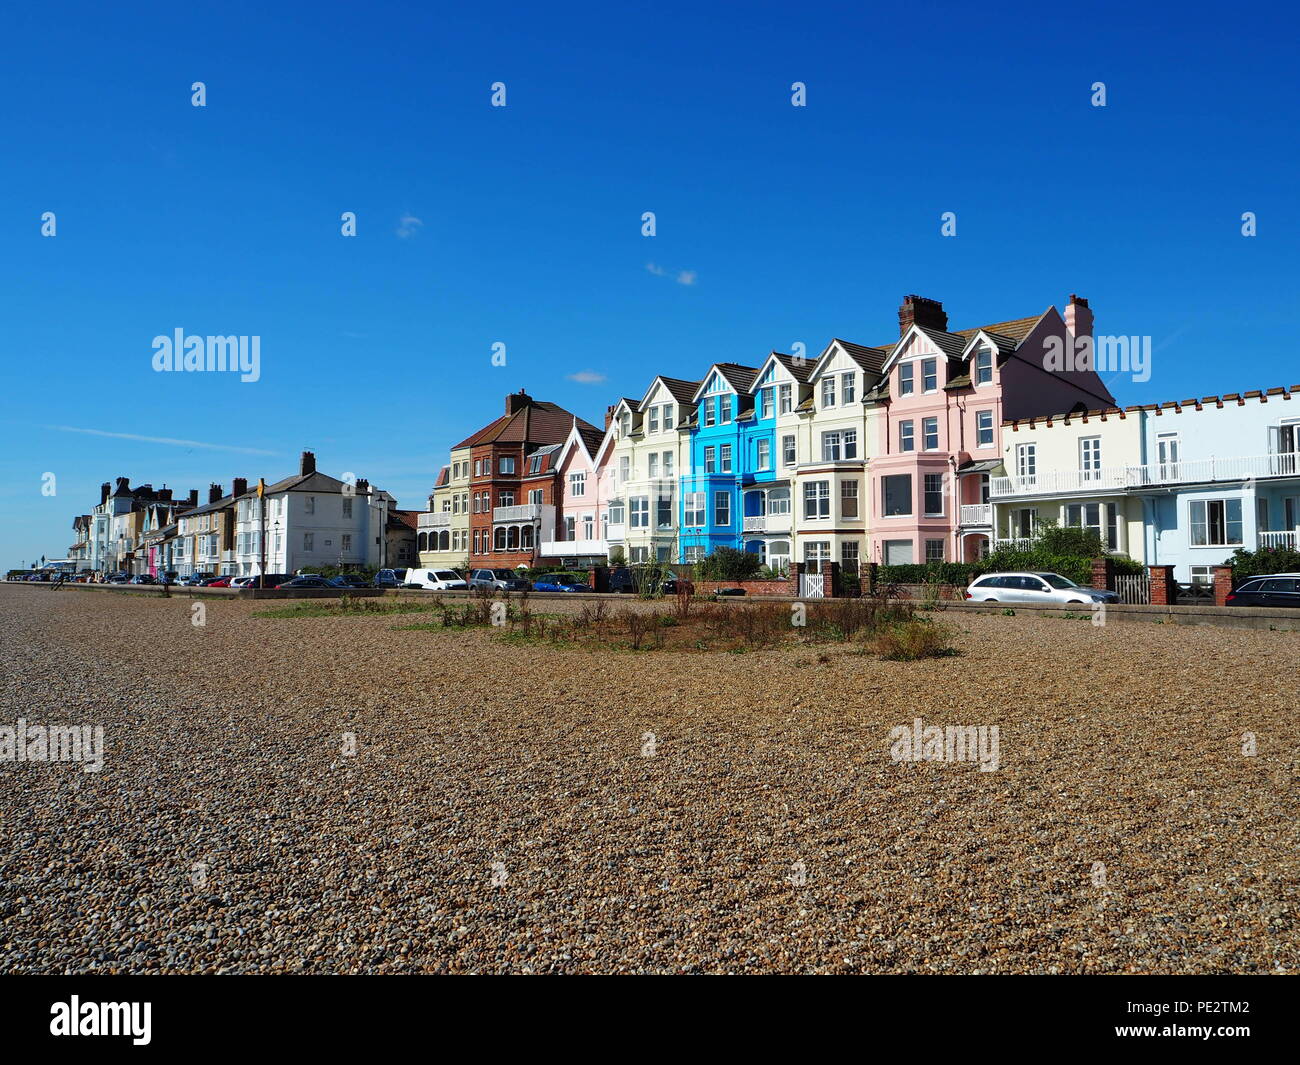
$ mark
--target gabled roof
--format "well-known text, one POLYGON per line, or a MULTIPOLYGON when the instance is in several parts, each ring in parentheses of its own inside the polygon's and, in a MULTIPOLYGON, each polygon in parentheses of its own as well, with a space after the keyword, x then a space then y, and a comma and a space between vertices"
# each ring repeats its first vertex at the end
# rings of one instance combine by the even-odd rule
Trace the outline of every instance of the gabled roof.
POLYGON ((763 379, 767 372, 770 364, 777 363, 798 383, 802 384, 806 383, 811 373, 815 360, 801 358, 797 360, 794 355, 773 350, 758 368, 755 378, 756 382, 763 379))
POLYGON ((691 403, 697 402, 715 371, 724 379, 733 392, 740 394, 748 393, 758 375, 758 368, 727 362, 713 364, 698 385, 691 397, 691 403))
POLYGON ((450 465, 445 465, 440 468, 438 476, 435 484, 435 488, 448 486, 450 478, 450 465))
POLYGON ((1010 355, 1048 314, 1053 313, 1054 308, 1049 307, 1039 315, 1020 318, 967 329, 949 332, 913 323, 897 342, 890 347, 890 354, 885 360, 882 371, 893 363, 911 338, 917 334, 923 335, 951 360, 961 360, 972 348, 971 341, 982 332, 989 335, 997 344, 1000 355, 1005 358, 1010 355))
POLYGON ((695 393, 702 383, 701 381, 688 381, 659 375, 653 379, 644 396, 634 410, 645 404, 658 384, 662 384, 680 404, 689 404, 693 402, 695 393))
MULTIPOLYGON (((265 487, 266 495, 290 491, 315 491, 327 494, 342 492, 346 483, 322 473, 315 471, 307 474, 297 473, 265 487)), ((255 486, 239 498, 244 498, 257 495, 255 486)), ((350 486, 355 490, 355 485, 350 486)))
POLYGON ((867 376, 868 387, 874 384, 874 379, 879 378, 889 354, 888 348, 873 348, 851 342, 838 338, 833 338, 811 366, 808 376, 810 382, 817 379, 831 359, 836 348, 842 350, 867 376))

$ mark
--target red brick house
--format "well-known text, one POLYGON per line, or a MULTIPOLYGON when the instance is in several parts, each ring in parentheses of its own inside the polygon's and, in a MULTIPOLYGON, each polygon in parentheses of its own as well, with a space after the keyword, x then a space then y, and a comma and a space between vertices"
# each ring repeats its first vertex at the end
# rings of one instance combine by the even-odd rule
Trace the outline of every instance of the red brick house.
POLYGON ((559 453, 575 422, 582 430, 601 435, 598 429, 555 404, 533 400, 523 390, 507 396, 503 415, 452 449, 471 448, 469 564, 473 567, 513 568, 520 565, 531 567, 539 562, 538 546, 543 540, 554 540, 560 489, 557 478, 559 453))

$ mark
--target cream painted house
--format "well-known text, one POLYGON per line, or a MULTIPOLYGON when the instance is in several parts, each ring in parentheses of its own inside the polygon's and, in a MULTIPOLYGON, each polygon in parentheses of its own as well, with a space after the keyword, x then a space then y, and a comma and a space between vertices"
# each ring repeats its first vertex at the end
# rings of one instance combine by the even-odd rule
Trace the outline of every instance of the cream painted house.
POLYGON ((1033 538, 1045 520, 1061 526, 1083 527, 1098 534, 1108 551, 1145 562, 1142 500, 1130 494, 1124 479, 1108 476, 1111 468, 1138 466, 1143 462, 1143 420, 1141 412, 1112 408, 1073 414, 1002 422, 1001 433, 1004 475, 991 480, 990 501, 993 507, 994 547, 1023 547, 1033 538))
POLYGON ((818 573, 826 563, 837 562, 846 576, 854 575, 869 557, 867 536, 870 510, 867 465, 879 432, 880 403, 874 398, 887 352, 834 338, 815 362, 806 377, 807 394, 798 411, 799 428, 794 485, 796 558, 818 573))
POLYGON ((678 562, 678 544, 680 475, 688 471, 690 443, 687 428, 694 413, 692 397, 700 383, 659 376, 655 378, 640 401, 624 397, 611 409, 609 431, 603 448, 612 449, 607 462, 601 460, 608 472, 608 521, 604 532, 612 560, 620 555, 629 563, 652 561, 678 562))
POLYGON ((469 446, 451 450, 449 463, 440 470, 438 480, 429 502, 429 510, 418 515, 417 548, 420 566, 428 568, 453 567, 468 567, 470 535, 470 486, 472 450, 469 446))

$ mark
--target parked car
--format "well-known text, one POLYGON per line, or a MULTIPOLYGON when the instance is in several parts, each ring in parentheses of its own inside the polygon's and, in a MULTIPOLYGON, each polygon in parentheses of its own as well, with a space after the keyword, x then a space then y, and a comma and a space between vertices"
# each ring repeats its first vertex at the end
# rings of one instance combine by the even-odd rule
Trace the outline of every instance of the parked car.
POLYGON ((231 582, 234 578, 230 575, 224 575, 212 578, 204 582, 204 587, 225 588, 231 586, 231 582))
POLYGON ((277 588, 291 589, 298 588, 323 588, 327 589, 332 587, 326 578, 316 575, 307 574, 294 577, 277 585, 277 588))
POLYGON ((533 583, 533 590, 544 592, 588 592, 592 590, 584 578, 578 575, 563 573, 548 573, 539 576, 533 583))
POLYGON ((455 570, 424 568, 407 569, 403 586, 407 588, 443 591, 456 589, 463 590, 468 587, 467 583, 455 570))
MULTIPOLYGON (((111 574, 106 579, 106 583, 117 584, 122 584, 129 583, 131 578, 130 574, 120 572, 111 574)), ((38 575, 34 575, 28 579, 35 580, 43 579, 38 575)))
POLYGON ((632 570, 624 566, 615 566, 609 573, 609 592, 635 594, 638 590, 636 577, 632 570))
POLYGON ((1036 603, 1087 604, 1098 603, 1119 603, 1119 597, 1115 592, 1081 586, 1059 574, 1047 572, 1020 572, 1014 573, 985 574, 971 582, 965 593, 966 599, 990 602, 1031 604, 1036 603))
POLYGON ((503 569, 479 569, 471 571, 469 583, 471 589, 485 589, 491 591, 526 591, 531 588, 531 584, 527 579, 517 576, 513 570, 503 569))
POLYGON ((137 574, 130 578, 129 583, 139 585, 152 585, 158 583, 155 577, 147 574, 137 574))
POLYGON ((229 587, 234 588, 238 588, 251 587, 255 586, 258 578, 254 576, 247 575, 230 578, 229 587))
POLYGON ((405 568, 385 568, 378 571, 373 581, 373 586, 377 588, 400 588, 404 586, 407 572, 405 568))
POLYGON ((1224 604, 1234 606, 1255 606, 1300 608, 1300 573, 1260 575, 1248 579, 1226 596, 1224 604))
POLYGON ((180 583, 185 586, 200 586, 207 580, 212 579, 214 575, 210 573, 199 572, 190 574, 183 578, 180 583))
POLYGON ((329 583, 333 586, 341 588, 372 588, 372 583, 360 574, 350 573, 342 573, 328 579, 329 583))

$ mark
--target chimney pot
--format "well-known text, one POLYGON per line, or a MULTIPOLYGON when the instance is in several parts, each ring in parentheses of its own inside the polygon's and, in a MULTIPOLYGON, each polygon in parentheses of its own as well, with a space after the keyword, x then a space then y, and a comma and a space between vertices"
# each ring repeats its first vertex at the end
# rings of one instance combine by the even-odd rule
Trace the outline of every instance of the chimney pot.
POLYGON ((199 493, 197 489, 190 489, 186 502, 191 507, 197 507, 198 503, 199 493))
POLYGON ((208 503, 214 503, 224 496, 224 492, 221 484, 210 483, 208 495, 208 503))
POLYGON ((106 503, 112 491, 112 484, 109 482, 103 482, 101 485, 101 505, 106 503))
POLYGON ((232 484, 232 496, 239 497, 247 494, 248 488, 248 483, 246 478, 234 478, 232 484))
POLYGON ((508 416, 522 409, 527 405, 532 402, 531 398, 522 388, 516 393, 511 394, 506 397, 506 403, 505 412, 508 416))
POLYGON ((310 451, 304 451, 301 453, 300 466, 300 474, 305 475, 316 472, 316 465, 314 453, 310 451))

